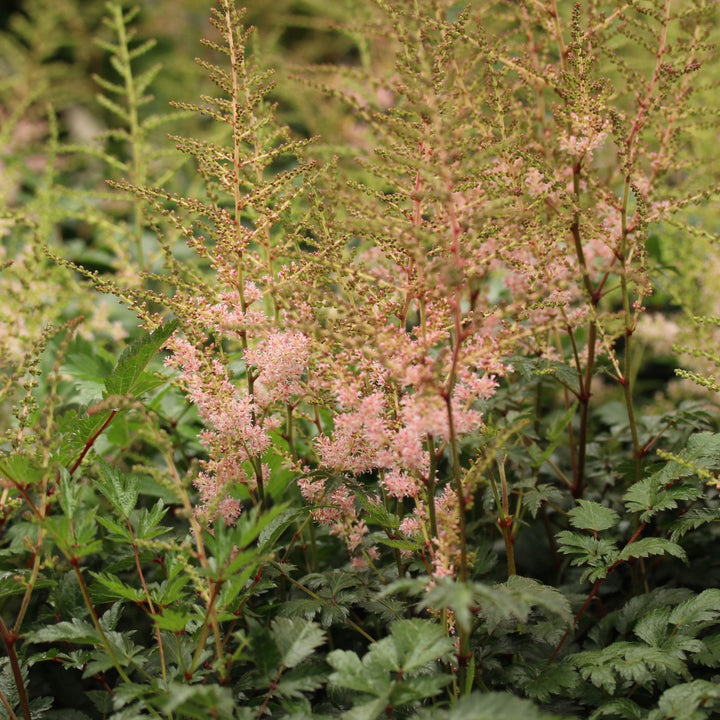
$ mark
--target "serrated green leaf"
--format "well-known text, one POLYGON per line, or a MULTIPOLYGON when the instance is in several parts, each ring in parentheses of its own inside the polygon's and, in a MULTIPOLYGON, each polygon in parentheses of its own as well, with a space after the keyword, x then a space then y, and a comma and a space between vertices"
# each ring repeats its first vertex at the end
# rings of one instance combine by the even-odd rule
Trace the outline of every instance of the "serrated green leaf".
POLYGON ((77 481, 72 479, 68 471, 64 468, 60 468, 59 475, 59 502, 65 516, 70 519, 73 519, 80 503, 81 484, 77 481))
POLYGON ((598 718, 607 716, 623 718, 627 720, 645 720, 647 716, 647 710, 643 708, 628 698, 618 698, 604 704, 590 716, 590 720, 595 720, 598 718))
MULTIPOLYGON (((419 619, 399 620, 391 626, 390 637, 379 641, 380 642, 391 641, 393 654, 391 658, 394 665, 393 670, 402 670, 404 674, 409 674, 435 661, 444 659, 454 648, 454 642, 447 637, 443 629, 435 622, 419 619)), ((371 651, 380 644, 376 643, 371 647, 371 651)))
POLYGON ((550 443, 541 451, 536 447, 536 453, 532 459, 532 463, 534 467, 539 468, 548 460, 563 438, 563 434, 567 426, 575 416, 579 402, 575 402, 563 413, 554 419, 547 431, 547 436, 550 443))
POLYGON ((645 557, 652 555, 663 555, 668 554, 685 561, 687 558, 685 551, 678 545, 666 539, 665 538, 642 538, 631 544, 625 546, 620 552, 618 556, 620 560, 628 560, 632 558, 645 557))
POLYGON ((159 583, 152 583, 149 587, 153 601, 163 606, 166 606, 176 602, 183 596, 183 590, 190 580, 190 576, 186 573, 178 573, 159 583))
MULTIPOLYGON (((425 592, 425 596, 419 604, 419 609, 432 608, 436 610, 447 608, 452 610, 460 627, 469 631, 473 618, 472 609, 478 604, 478 597, 481 597, 485 607, 492 604, 497 594, 488 586, 477 584, 473 586, 469 584, 456 581, 449 578, 442 578, 431 588, 425 592)), ((396 587, 401 588, 404 581, 399 581, 396 587)))
MULTIPOLYGON (((373 696, 382 695, 389 692, 391 683, 388 673, 381 667, 371 661, 361 661, 356 652, 344 650, 334 650, 327 655, 327 662, 336 671, 330 675, 329 680, 333 684, 373 696)), ((369 654, 364 657, 370 659, 369 654)))
POLYGON ((40 465, 37 458, 34 457, 23 451, 8 453, 0 456, 0 475, 12 483, 19 485, 33 484, 42 481, 48 470, 40 465))
POLYGON ((617 512, 598 503, 591 501, 580 499, 576 507, 569 511, 568 515, 571 523, 575 528, 586 530, 591 530, 595 532, 603 531, 615 526, 620 521, 617 512))
POLYGON ((716 683, 700 679, 677 685, 665 691, 658 702, 659 717, 678 720, 687 720, 692 717, 691 713, 701 707, 705 709, 720 709, 720 686, 716 683))
MULTIPOLYGON (((225 718, 234 718, 236 702, 231 688, 215 684, 200 685, 196 683, 191 685, 175 682, 170 682, 167 687, 167 691, 160 695, 156 695, 153 704, 167 716, 174 713, 181 717, 192 718, 196 720, 206 720, 213 716, 225 718)), ((144 687, 144 693, 148 691, 144 687)))
POLYGON ((112 415, 111 410, 96 413, 89 415, 85 412, 79 414, 72 410, 62 414, 59 425, 59 431, 63 438, 63 444, 57 456, 57 461, 68 468, 76 461, 88 442, 97 437, 112 415))
POLYGON ((302 698, 304 693, 310 693, 318 689, 326 682, 327 676, 327 666, 323 663, 304 663, 303 665, 294 668, 284 673, 276 687, 275 693, 284 698, 302 698))
POLYGON ((541 608, 550 614, 558 616, 566 623, 571 624, 574 617, 569 601, 565 595, 557 589, 544 584, 534 579, 514 574, 504 584, 512 598, 520 599, 532 608, 541 608))
POLYGON ((557 534, 558 549, 560 553, 576 556, 571 559, 571 564, 577 566, 587 565, 590 569, 581 576, 583 581, 587 579, 593 581, 605 577, 611 566, 619 559, 619 550, 613 541, 605 538, 598 538, 568 531, 562 531, 557 534))
POLYGON ((675 625, 680 626, 710 622, 716 620, 720 614, 720 590, 715 588, 708 588, 696 596, 682 603, 672 610, 667 621, 675 625))
POLYGON ((45 720, 92 720, 90 716, 81 711, 73 709, 64 708, 63 710, 51 711, 41 716, 39 715, 36 717, 41 717, 45 720))
POLYGON ((105 381, 105 387, 107 395, 138 395, 147 389, 147 378, 142 377, 144 372, 150 362, 157 354, 178 325, 177 321, 173 320, 162 325, 149 333, 145 333, 134 341, 122 354, 112 373, 105 381))
POLYGON ((341 715, 341 720, 375 720, 380 716, 384 714, 389 704, 389 693, 385 693, 378 698, 367 703, 355 706, 341 715))
POLYGON ((110 373, 114 364, 114 360, 110 354, 84 338, 76 337, 72 342, 61 367, 62 371, 70 375, 76 393, 71 399, 81 405, 85 405, 95 402, 101 398, 105 380, 110 373))
MULTIPOLYGON (((535 706, 531 701, 517 697, 507 692, 490 692, 480 693, 476 691, 470 695, 462 698, 455 704, 447 716, 447 720, 561 720, 561 716, 546 713, 535 706)), ((567 720, 573 720, 566 716, 562 716, 567 720)))
POLYGON ((423 547, 423 543, 419 540, 405 539, 394 539, 378 536, 376 539, 378 543, 392 548, 414 552, 423 547))
POLYGON ((528 489, 523 492, 523 504, 530 512, 533 518, 535 518, 542 504, 548 502, 557 504, 562 501, 564 497, 559 488, 554 485, 545 483, 528 489))
POLYGON ((76 618, 71 621, 63 621, 56 624, 41 628, 27 634, 28 639, 34 642, 61 642, 96 645, 101 644, 99 635, 94 627, 89 623, 76 618))
POLYGON ((671 531, 670 540, 674 542, 679 540, 691 530, 694 530, 706 524, 720 521, 720 508, 706 507, 693 507, 681 516, 674 520, 670 526, 671 531))
POLYGON ((436 673, 421 676, 411 677, 406 677, 400 681, 396 681, 393 686, 390 693, 390 706, 400 706, 418 702, 424 699, 434 697, 444 689, 453 679, 451 675, 444 673, 434 672, 436 673))
POLYGON ((163 608, 162 612, 151 616, 153 620, 161 630, 166 630, 174 633, 183 632, 192 616, 187 612, 170 608, 163 608))
POLYGON ((297 522, 301 522, 307 518, 308 510, 304 508, 288 508, 280 513, 269 521, 263 528, 258 535, 258 541, 260 545, 269 549, 274 547, 277 541, 287 529, 297 522))
POLYGON ((126 526, 111 519, 101 515, 97 517, 97 522, 110 532, 116 539, 120 539, 131 544, 134 540, 131 532, 126 526))
POLYGON ((318 624, 301 618, 278 617, 271 623, 271 633, 281 656, 280 663, 288 668, 292 668, 299 664, 313 653, 317 647, 325 643, 325 634, 318 624))
POLYGON ((135 476, 128 476, 100 459, 99 466, 99 476, 94 483, 95 487, 106 497, 114 509, 124 518, 128 518, 136 506, 139 494, 139 479, 135 476))
POLYGON ((636 636, 651 646, 660 647, 666 639, 670 612, 669 608, 658 608, 647 615, 640 619, 633 630, 636 636))
POLYGON ((127 585, 118 577, 110 573, 99 573, 90 571, 90 575, 97 581, 97 585, 91 586, 91 592, 94 598, 99 602, 114 601, 118 599, 123 599, 130 600, 134 602, 140 602, 144 600, 144 594, 141 588, 127 585))
POLYGON ((147 540, 155 538, 165 534, 171 529, 167 526, 159 525, 159 522, 166 516, 168 509, 165 505, 162 499, 158 499, 151 509, 142 508, 133 520, 133 524, 137 539, 147 540))
POLYGON ((526 696, 544 703, 550 702, 552 695, 562 696, 567 694, 567 691, 577 686, 580 681, 578 673, 572 665, 562 660, 548 665, 545 661, 534 666, 526 665, 518 665, 513 668, 516 672, 511 675, 513 686, 520 687, 526 696))
POLYGON ((668 681, 676 681, 680 678, 689 679, 689 673, 683 660, 672 652, 642 644, 619 641, 597 651, 588 651, 577 653, 568 657, 568 661, 576 665, 582 677, 610 694, 614 693, 619 680, 635 683, 643 687, 661 686, 668 681))
POLYGON ((13 595, 23 594, 27 589, 26 580, 33 579, 33 588, 37 589, 56 586, 56 583, 52 580, 43 576, 33 577, 31 570, 19 569, 17 570, 0 572, 0 598, 4 598, 13 595))
POLYGON ((625 505, 629 512, 640 512, 640 522, 646 522, 659 512, 677 507, 679 501, 692 501, 702 496, 703 492, 701 488, 681 484, 669 485, 660 479, 660 474, 658 473, 633 484, 624 495, 625 505))

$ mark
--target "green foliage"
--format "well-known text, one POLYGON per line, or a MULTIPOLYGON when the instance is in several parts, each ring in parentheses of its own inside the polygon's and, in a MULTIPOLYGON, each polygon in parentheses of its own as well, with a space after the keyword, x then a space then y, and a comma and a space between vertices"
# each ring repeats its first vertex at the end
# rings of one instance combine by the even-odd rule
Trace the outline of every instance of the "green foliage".
POLYGON ((389 636, 371 645, 367 653, 361 658, 353 651, 335 650, 328 654, 327 661, 335 671, 328 679, 332 684, 352 690, 364 697, 371 696, 370 700, 358 702, 352 710, 343 715, 347 718, 373 720, 385 713, 386 708, 416 704, 423 699, 435 696, 452 680, 450 675, 432 672, 434 663, 448 660, 454 646, 441 627, 432 622, 415 619, 399 621, 391 626, 389 636))

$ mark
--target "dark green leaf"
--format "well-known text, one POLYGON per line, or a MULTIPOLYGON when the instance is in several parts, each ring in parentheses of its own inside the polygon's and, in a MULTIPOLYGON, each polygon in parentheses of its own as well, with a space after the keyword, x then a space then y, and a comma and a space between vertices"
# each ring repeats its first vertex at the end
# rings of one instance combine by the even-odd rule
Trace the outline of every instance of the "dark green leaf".
POLYGON ((137 396, 154 386, 154 379, 145 375, 145 370, 150 362, 157 354, 178 325, 177 321, 173 320, 162 325, 149 333, 145 333, 133 342, 122 354, 112 373, 105 381, 105 387, 107 395, 133 395, 137 396))

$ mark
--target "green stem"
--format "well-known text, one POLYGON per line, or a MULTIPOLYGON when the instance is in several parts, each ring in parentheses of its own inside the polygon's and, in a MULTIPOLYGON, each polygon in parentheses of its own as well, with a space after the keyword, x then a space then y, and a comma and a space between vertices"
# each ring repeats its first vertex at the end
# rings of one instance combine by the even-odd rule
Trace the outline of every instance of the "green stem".
POLYGON ((579 388, 578 397, 580 405, 580 426, 578 436, 577 464, 574 470, 574 475, 572 493, 575 498, 581 498, 584 493, 586 454, 588 439, 589 415, 589 407, 595 361, 595 347, 597 339, 597 322, 596 313, 598 298, 590 277, 582 243, 580 228, 580 187, 581 163, 578 159, 573 165, 573 191, 578 207, 575 211, 571 228, 571 233, 576 254, 591 311, 588 319, 587 360, 584 372, 580 364, 579 355, 576 355, 579 388))
POLYGON ((467 505, 464 486, 462 481, 457 439, 455 430, 451 399, 448 393, 445 398, 448 419, 449 435, 449 442, 451 451, 453 480, 457 499, 460 531, 460 565, 459 578, 463 583, 467 581, 468 570, 467 547, 467 505))
MULTIPOLYGON (((119 64, 122 70, 127 100, 127 110, 128 132, 132 150, 133 184, 138 187, 143 187, 146 181, 145 162, 144 133, 138 116, 138 99, 132 71, 132 63, 129 52, 128 42, 122 5, 118 3, 110 7, 118 36, 118 43, 117 47, 119 64)), ((142 247, 142 233, 144 221, 143 212, 140 201, 136 200, 134 204, 134 233, 138 264, 141 270, 145 270, 145 265, 142 247)))
POLYGON ((224 665, 222 651, 222 643, 219 633, 219 626, 215 609, 215 604, 220 587, 220 583, 213 581, 199 640, 198 639, 190 670, 190 674, 194 673, 199 665, 204 647, 211 630, 212 629, 216 644, 216 651, 217 657, 221 670, 224 670, 224 665))
POLYGON ((514 539, 512 533, 512 529, 514 517, 509 511, 507 484, 504 466, 504 463, 498 462, 498 467, 501 483, 501 488, 499 492, 494 476, 491 471, 489 475, 491 487, 498 511, 498 515, 496 523, 504 542, 506 551, 507 573, 508 577, 512 576, 516 574, 516 568, 514 554, 514 539))
POLYGON ((623 376, 620 380, 622 385, 633 445, 633 454, 635 462, 635 481, 641 480, 642 474, 642 462, 643 454, 640 442, 634 408, 633 394, 632 361, 633 336, 635 324, 630 301, 630 292, 627 279, 628 247, 628 238, 627 213, 630 190, 630 179, 626 177, 624 188, 621 212, 621 223, 622 237, 621 254, 623 265, 620 277, 625 326, 625 351, 623 376))
POLYGON ((130 679, 116 656, 100 622, 89 594, 88 589, 81 571, 79 567, 78 559, 74 557, 68 557, 71 566, 77 578, 85 604, 89 612, 92 622, 102 641, 105 650, 118 673, 124 682, 130 683, 130 679))

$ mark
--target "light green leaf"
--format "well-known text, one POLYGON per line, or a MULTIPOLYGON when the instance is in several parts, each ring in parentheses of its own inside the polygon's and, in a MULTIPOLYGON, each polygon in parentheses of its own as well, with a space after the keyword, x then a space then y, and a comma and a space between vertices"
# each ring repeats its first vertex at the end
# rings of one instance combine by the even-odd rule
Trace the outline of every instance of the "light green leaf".
POLYGON ((710 622, 716 620, 720 614, 720 590, 715 588, 710 588, 705 590, 695 597, 691 598, 677 606, 671 613, 669 617, 669 622, 678 626, 710 622))
POLYGON ((380 697, 362 705, 357 705, 350 710, 346 711, 340 716, 342 720, 375 720, 380 716, 385 715, 386 709, 389 704, 389 694, 383 694, 380 697))
MULTIPOLYGON (((561 716, 546 713, 535 706, 531 701, 517 697, 507 692, 489 692, 483 693, 475 692, 468 696, 461 698, 447 715, 447 720, 561 720, 561 716)), ((573 719, 563 715, 564 720, 573 720, 573 719)), ((423 717, 432 718, 432 713, 423 717)))
POLYGON ((608 529, 615 526, 619 521, 619 517, 617 512, 598 503, 591 501, 580 499, 576 507, 570 510, 568 514, 572 525, 578 529, 591 530, 596 532, 608 529))
POLYGON ((169 631, 175 633, 184 631, 191 616, 188 612, 177 610, 170 608, 163 608, 161 613, 150 616, 160 629, 169 631))
POLYGON ((100 459, 99 467, 100 476, 94 483, 96 488, 106 497, 116 511, 125 518, 129 517, 136 505, 139 494, 139 479, 135 476, 129 476, 112 467, 100 459))
POLYGON ((447 637, 444 630, 437 623, 427 620, 417 619, 399 620, 392 625, 390 638, 395 652, 394 661, 396 665, 392 670, 402 670, 404 675, 410 673, 438 660, 445 659, 454 647, 453 641, 447 637))
POLYGON ((134 602, 141 602, 144 598, 144 594, 142 588, 129 586, 122 582, 120 578, 110 573, 98 573, 90 571, 90 574, 94 577, 98 584, 91 587, 91 593, 94 600, 101 602, 114 601, 118 599, 123 599, 130 600, 134 602))
POLYGON ((87 644, 94 645, 101 644, 99 635, 93 626, 89 623, 76 618, 71 621, 63 621, 56 624, 41 628, 33 632, 28 633, 27 638, 33 642, 65 642, 73 644, 87 644))
POLYGON ((645 557, 652 555, 661 555, 668 554, 685 561, 687 558, 685 551, 677 544, 665 539, 664 538, 643 538, 625 546, 620 552, 619 557, 620 560, 628 560, 632 558, 645 557))
POLYGON ((375 696, 388 692, 391 684, 388 673, 376 663, 373 663, 368 652, 362 662, 355 652, 343 650, 334 650, 327 655, 327 662, 336 671, 329 676, 330 682, 336 685, 375 696))
POLYGON ((281 655, 281 664, 288 668, 293 668, 312 654, 316 648, 325 642, 325 634, 318 624, 302 618, 279 617, 272 622, 271 633, 281 655))
POLYGON ((661 511, 676 508, 679 501, 695 500, 703 494, 702 488, 680 484, 668 486, 659 476, 663 473, 658 473, 633 484, 624 495, 625 504, 628 512, 640 512, 639 520, 644 523, 661 511))

